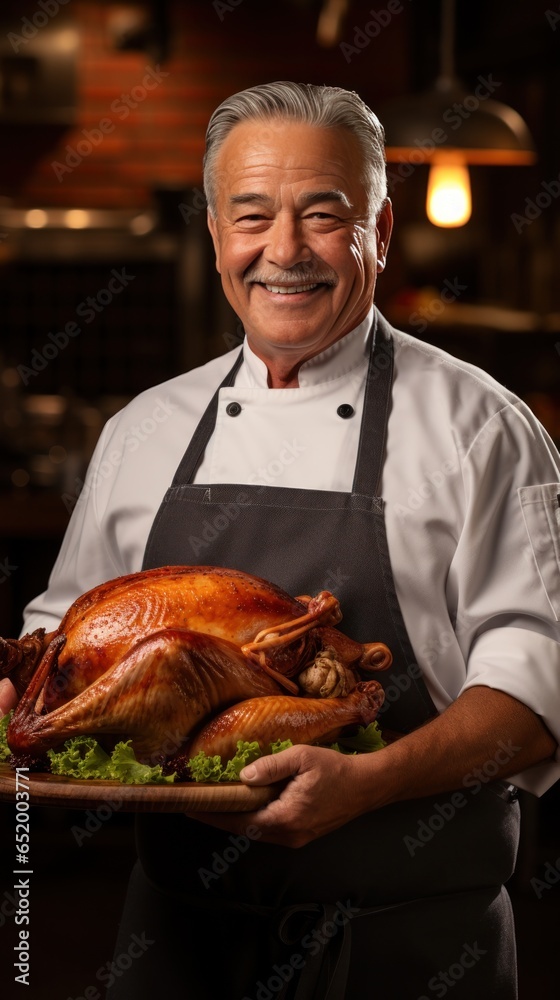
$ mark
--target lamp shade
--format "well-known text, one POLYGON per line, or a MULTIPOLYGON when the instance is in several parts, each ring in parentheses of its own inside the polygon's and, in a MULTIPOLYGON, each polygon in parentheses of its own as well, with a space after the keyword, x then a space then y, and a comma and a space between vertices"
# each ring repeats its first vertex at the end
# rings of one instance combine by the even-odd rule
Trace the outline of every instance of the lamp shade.
POLYGON ((421 150, 426 160, 448 159, 455 152, 463 163, 478 165, 527 165, 536 161, 536 154, 531 135, 521 116, 514 109, 489 97, 492 87, 491 76, 488 80, 481 76, 471 92, 454 79, 440 78, 432 88, 418 94, 395 99, 378 110, 386 135, 386 157, 389 162, 399 162, 408 158, 413 151, 421 150))

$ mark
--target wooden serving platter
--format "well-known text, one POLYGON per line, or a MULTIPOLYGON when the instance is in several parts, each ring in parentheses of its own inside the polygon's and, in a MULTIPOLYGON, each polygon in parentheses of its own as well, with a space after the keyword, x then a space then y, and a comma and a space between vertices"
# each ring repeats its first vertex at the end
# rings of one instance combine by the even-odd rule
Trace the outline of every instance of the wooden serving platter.
MULTIPOLYGON (((41 773, 28 772, 30 781, 19 780, 18 791, 29 791, 29 800, 32 805, 59 806, 70 808, 88 808, 105 803, 127 811, 180 812, 244 812, 256 810, 266 804, 278 795, 279 786, 250 787, 240 783, 201 783, 179 782, 163 785, 130 785, 115 781, 68 778, 41 773)), ((0 763, 0 801, 15 803, 16 783, 16 773, 7 763, 0 763)))

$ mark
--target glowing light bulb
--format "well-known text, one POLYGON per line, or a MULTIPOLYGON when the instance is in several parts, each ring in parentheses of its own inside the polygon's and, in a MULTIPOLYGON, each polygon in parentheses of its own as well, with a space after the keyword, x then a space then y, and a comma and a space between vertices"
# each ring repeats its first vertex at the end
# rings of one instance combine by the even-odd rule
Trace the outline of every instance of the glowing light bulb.
POLYGON ((30 209, 25 214, 25 224, 31 228, 42 228, 46 226, 48 221, 48 215, 43 209, 30 209))
POLYGON ((65 225, 70 228, 77 229, 85 228, 90 224, 91 218, 89 212, 79 209, 73 209, 65 212, 64 217, 65 225))
POLYGON ((472 209, 469 173, 466 165, 457 163, 436 163, 431 166, 429 174, 426 209, 429 220, 435 225, 442 227, 456 227, 464 225, 470 218, 472 209))

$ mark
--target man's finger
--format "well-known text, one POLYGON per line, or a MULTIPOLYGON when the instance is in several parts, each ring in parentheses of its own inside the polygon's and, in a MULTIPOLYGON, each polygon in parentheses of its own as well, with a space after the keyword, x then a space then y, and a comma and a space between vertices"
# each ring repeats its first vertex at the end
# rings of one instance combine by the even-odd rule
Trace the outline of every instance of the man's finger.
POLYGON ((295 746, 274 754, 265 755, 243 768, 240 773, 240 779, 252 785, 267 785, 294 776, 300 772, 302 761, 302 746, 295 746))
POLYGON ((10 710, 16 706, 18 700, 16 691, 11 681, 7 678, 3 678, 0 682, 0 716, 7 714, 10 710))

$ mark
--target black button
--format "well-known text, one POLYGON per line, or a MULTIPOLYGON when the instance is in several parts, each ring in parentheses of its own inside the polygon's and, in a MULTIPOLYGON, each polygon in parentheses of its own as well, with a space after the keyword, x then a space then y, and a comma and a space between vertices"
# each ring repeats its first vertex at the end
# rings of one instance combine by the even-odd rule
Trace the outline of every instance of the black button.
POLYGON ((227 405, 226 409, 226 413, 230 416, 234 417, 240 414, 242 407, 238 402, 232 402, 227 405))
POLYGON ((346 419, 354 415, 354 408, 349 404, 341 404, 337 409, 337 413, 341 418, 346 419))

